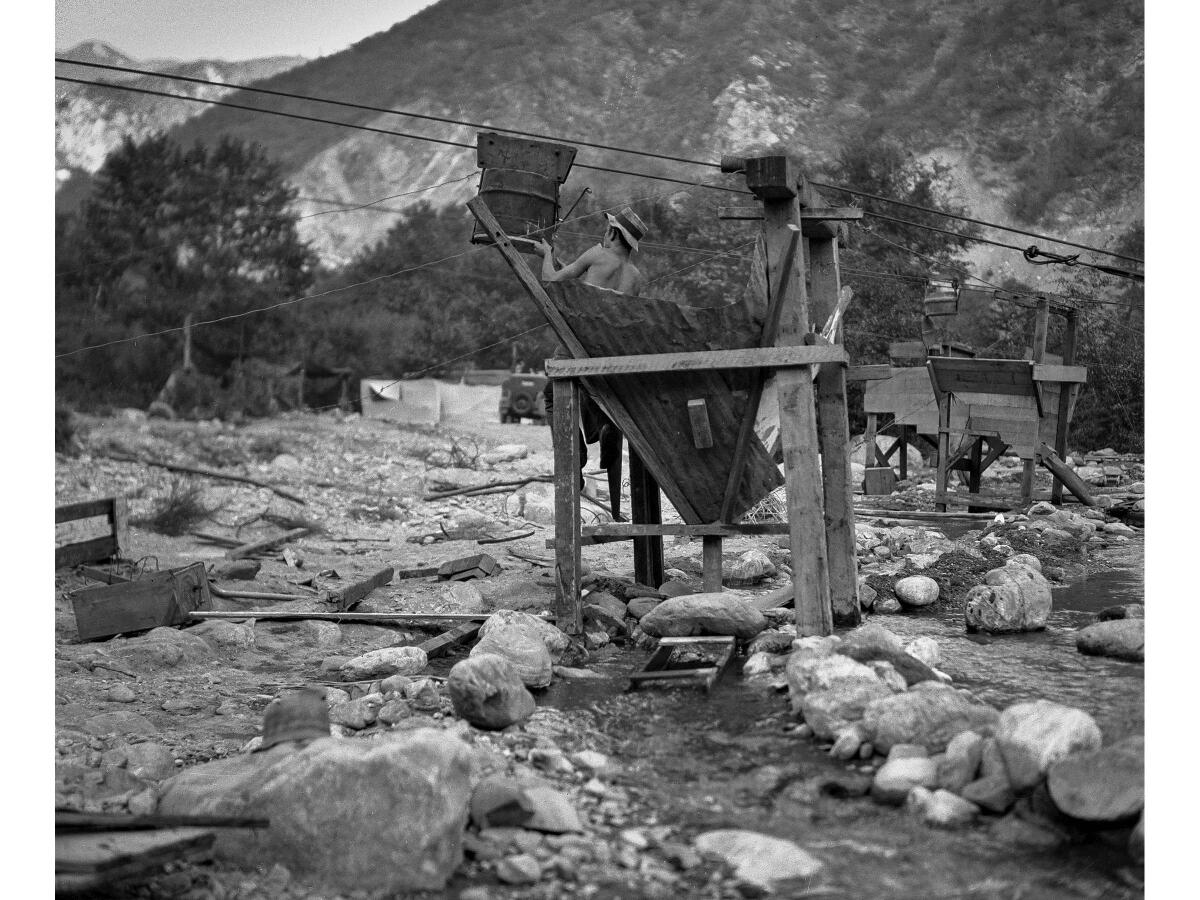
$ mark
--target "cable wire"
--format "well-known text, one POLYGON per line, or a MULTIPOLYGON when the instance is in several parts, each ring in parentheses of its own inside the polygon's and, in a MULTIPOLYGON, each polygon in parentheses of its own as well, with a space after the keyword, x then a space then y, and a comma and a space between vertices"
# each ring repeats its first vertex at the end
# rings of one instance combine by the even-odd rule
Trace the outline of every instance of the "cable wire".
MULTIPOLYGON (((446 117, 300 94, 248 85, 244 85, 103 63, 78 61, 56 56, 55 61, 61 63, 226 88, 284 98, 313 102, 473 128, 481 128, 540 139, 563 142, 586 147, 711 168, 719 168, 721 164, 644 150, 627 148, 524 130, 484 124, 446 117)), ((1142 259, 1010 226, 1004 225, 829 183, 808 179, 814 186, 835 190, 991 228, 1007 231, 1130 261, 1145 264, 1142 259)))

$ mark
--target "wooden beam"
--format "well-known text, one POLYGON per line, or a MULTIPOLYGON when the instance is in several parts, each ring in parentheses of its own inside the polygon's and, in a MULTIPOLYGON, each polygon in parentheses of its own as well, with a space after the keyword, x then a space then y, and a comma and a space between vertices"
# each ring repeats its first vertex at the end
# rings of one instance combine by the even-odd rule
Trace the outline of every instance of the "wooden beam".
POLYGON ((579 535, 580 509, 579 390, 577 381, 555 380, 552 385, 554 402, 552 416, 555 486, 555 611, 559 628, 568 634, 577 635, 583 632, 582 605, 580 595, 581 563, 579 535))
POLYGON ((942 507, 950 503, 956 503, 974 507, 1002 510, 1009 510, 1018 504, 1012 501, 986 495, 947 491, 935 493, 935 502, 942 507))
POLYGON ((1037 453, 1037 461, 1047 468, 1082 504, 1089 506, 1095 506, 1095 499, 1087 484, 1059 458, 1052 448, 1043 443, 1039 447, 1037 453))
MULTIPOLYGON (((1060 459, 1066 459, 1069 423, 1076 387, 1063 385, 1060 391, 1054 448, 1060 459)), ((1071 366, 1075 360, 1076 345, 1078 325, 1078 313, 1073 311, 1066 315, 1062 362, 1064 366, 1071 366)), ((1064 482, 1056 474, 1052 483, 1051 498, 1055 504, 1062 504, 1064 482)))
POLYGON ((703 537, 702 561, 703 587, 704 592, 717 592, 722 591, 723 540, 721 536, 707 535, 703 537))
MULTIPOLYGON (((418 623, 432 623, 437 624, 485 621, 492 613, 466 614, 371 613, 351 612, 286 611, 264 609, 260 610, 219 611, 194 611, 188 614, 191 620, 218 619, 240 621, 246 620, 301 621, 307 620, 386 625, 412 625, 418 623)), ((553 620, 553 616, 539 616, 549 621, 553 620)))
POLYGON ((375 589, 388 584, 392 581, 394 574, 394 567, 387 567, 380 570, 363 580, 338 590, 329 591, 327 595, 327 602, 333 603, 339 611, 344 611, 350 610, 375 589))
MULTIPOLYGON (((632 524, 627 523, 616 526, 637 529, 661 529, 661 494, 658 486, 636 452, 630 447, 630 484, 632 524)), ((635 581, 658 589, 665 579, 662 531, 646 530, 634 537, 634 555, 635 581)), ((593 543, 592 537, 581 537, 581 542, 593 543)))
MULTIPOLYGON (((720 514, 721 522, 728 521, 744 471, 751 440, 755 439, 754 428, 766 379, 760 375, 752 380, 751 388, 737 437, 729 475, 726 484, 720 514)), ((775 343, 784 302, 792 282, 796 254, 801 238, 798 232, 791 232, 781 264, 768 274, 767 283, 770 294, 759 348, 767 348, 775 343), (772 273, 776 276, 774 286, 771 281, 772 273)))
POLYGON ((601 375, 606 377, 647 373, 709 370, 778 368, 808 366, 824 363, 846 363, 847 357, 843 348, 830 346, 802 346, 798 347, 765 347, 730 350, 604 357, 572 360, 566 359, 546 359, 546 375, 551 378, 577 378, 601 375))
POLYGON ((81 501, 55 507, 55 525, 70 521, 98 516, 111 516, 115 497, 105 498, 81 501))
MULTIPOLYGON (((939 392, 935 380, 934 385, 939 411, 938 444, 938 457, 936 480, 936 509, 940 512, 945 512, 947 507, 946 496, 948 468, 951 402, 949 393, 939 392)), ((933 371, 931 362, 929 370, 932 377, 933 371)))
POLYGON ((432 658, 443 653, 451 647, 458 643, 471 640, 477 636, 482 624, 481 622, 472 621, 462 623, 419 645, 421 649, 425 651, 427 658, 432 658))
POLYGON ((118 556, 118 546, 114 536, 109 535, 56 548, 55 553, 55 569, 67 568, 84 563, 99 562, 118 556))
POLYGON ((846 368, 845 376, 847 383, 888 379, 892 376, 892 366, 885 364, 872 364, 868 365, 851 365, 846 368))
POLYGON ((1061 383, 1073 383, 1082 384, 1087 382, 1087 366, 1035 364, 1033 368, 1033 379, 1037 381, 1061 383))

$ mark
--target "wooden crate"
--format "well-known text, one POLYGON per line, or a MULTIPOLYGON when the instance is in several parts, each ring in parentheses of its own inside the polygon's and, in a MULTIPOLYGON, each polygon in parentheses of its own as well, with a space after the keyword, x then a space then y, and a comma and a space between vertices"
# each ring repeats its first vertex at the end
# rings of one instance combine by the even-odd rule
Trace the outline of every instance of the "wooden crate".
POLYGON ((863 486, 864 494, 869 495, 888 495, 894 491, 896 483, 896 477, 893 469, 889 466, 871 467, 865 469, 863 486))
POLYGON ((212 608, 211 596, 204 564, 198 562, 181 568, 150 574, 135 581, 79 589, 71 595, 80 641, 88 641, 165 626, 180 625, 190 621, 188 614, 195 610, 208 610, 212 608))

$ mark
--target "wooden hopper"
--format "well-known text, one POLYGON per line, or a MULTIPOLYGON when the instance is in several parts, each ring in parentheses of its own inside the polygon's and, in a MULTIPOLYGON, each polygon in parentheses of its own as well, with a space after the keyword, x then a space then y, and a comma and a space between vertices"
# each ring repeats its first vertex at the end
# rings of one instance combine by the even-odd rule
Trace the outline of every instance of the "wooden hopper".
MULTIPOLYGON (((751 385, 751 371, 742 370, 671 373, 642 373, 635 377, 587 379, 586 388, 606 413, 619 404, 639 427, 641 434, 625 434, 632 448, 645 459, 658 458, 666 471, 657 473, 658 485, 688 525, 719 522, 724 490, 733 462, 736 442, 751 385), (688 402, 704 400, 712 441, 696 440, 688 402)), ((743 303, 734 302, 714 307, 694 306, 648 297, 636 297, 574 281, 544 284, 545 290, 590 357, 743 349, 759 346, 763 326, 743 303)), ((728 519, 734 521, 785 481, 760 441, 751 439, 746 465, 728 519)))

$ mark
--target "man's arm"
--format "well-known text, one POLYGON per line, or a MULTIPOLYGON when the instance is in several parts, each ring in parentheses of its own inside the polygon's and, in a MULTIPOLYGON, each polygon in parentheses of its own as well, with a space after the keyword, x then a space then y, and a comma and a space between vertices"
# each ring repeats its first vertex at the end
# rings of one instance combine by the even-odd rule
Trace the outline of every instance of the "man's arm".
POLYGON ((603 253, 598 245, 589 248, 572 263, 555 271, 550 245, 544 241, 540 241, 536 246, 538 251, 543 257, 541 280, 545 282, 558 282, 582 276, 595 261, 598 254, 603 253))

